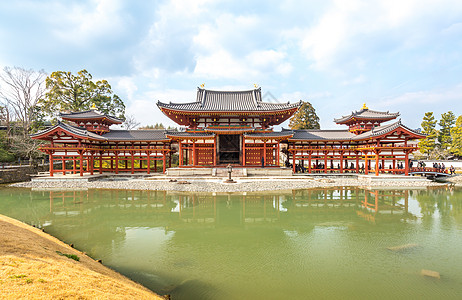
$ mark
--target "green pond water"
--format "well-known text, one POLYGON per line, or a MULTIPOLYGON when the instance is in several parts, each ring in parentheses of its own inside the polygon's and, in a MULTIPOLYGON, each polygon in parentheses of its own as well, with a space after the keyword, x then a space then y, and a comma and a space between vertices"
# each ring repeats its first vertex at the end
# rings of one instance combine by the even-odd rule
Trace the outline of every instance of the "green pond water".
POLYGON ((397 189, 381 190, 353 188, 335 188, 278 192, 227 194, 176 193, 159 191, 85 190, 77 191, 39 191, 2 187, 0 191, 0 213, 43 228, 48 232, 114 269, 160 294, 171 294, 173 299, 462 299, 462 190, 452 188, 411 190, 397 189), (437 271, 442 275, 440 279, 422 276, 422 269, 437 271))

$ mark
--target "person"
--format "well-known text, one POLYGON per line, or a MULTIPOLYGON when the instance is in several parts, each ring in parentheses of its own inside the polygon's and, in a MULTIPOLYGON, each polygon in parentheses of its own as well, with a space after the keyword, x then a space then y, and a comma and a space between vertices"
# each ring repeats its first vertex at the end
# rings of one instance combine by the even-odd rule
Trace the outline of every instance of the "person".
POLYGON ((449 171, 450 169, 450 175, 456 174, 455 173, 455 167, 454 169, 453 165, 451 165, 449 171))

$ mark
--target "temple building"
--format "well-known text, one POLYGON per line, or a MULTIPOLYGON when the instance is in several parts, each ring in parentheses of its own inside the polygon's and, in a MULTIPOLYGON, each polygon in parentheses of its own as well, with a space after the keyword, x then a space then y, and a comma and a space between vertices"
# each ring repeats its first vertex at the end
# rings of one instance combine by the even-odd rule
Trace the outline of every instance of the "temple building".
POLYGON ((124 172, 165 172, 172 164, 172 156, 178 154, 178 168, 205 167, 211 168, 231 166, 247 168, 292 168, 293 172, 353 173, 409 173, 409 155, 418 148, 410 141, 425 138, 422 134, 403 125, 400 120, 386 124, 381 124, 396 119, 400 114, 369 110, 365 105, 361 110, 334 120, 338 124, 348 125, 348 130, 273 130, 274 125, 279 125, 291 117, 301 106, 303 102, 289 103, 269 103, 262 100, 261 88, 244 91, 215 91, 198 88, 196 101, 187 103, 157 103, 158 108, 173 121, 183 127, 181 131, 167 130, 111 130, 110 125, 121 124, 122 120, 100 113, 94 108, 88 111, 65 113, 60 115, 63 121, 30 137, 49 142, 39 148, 50 156, 50 176, 56 173, 83 173, 124 172))

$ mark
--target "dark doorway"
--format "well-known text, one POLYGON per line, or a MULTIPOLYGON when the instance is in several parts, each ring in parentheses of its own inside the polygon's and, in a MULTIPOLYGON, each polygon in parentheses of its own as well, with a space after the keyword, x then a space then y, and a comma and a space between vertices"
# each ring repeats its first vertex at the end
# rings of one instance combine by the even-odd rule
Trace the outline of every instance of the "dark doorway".
POLYGON ((219 135, 219 145, 218 152, 219 164, 240 164, 240 135, 219 135))

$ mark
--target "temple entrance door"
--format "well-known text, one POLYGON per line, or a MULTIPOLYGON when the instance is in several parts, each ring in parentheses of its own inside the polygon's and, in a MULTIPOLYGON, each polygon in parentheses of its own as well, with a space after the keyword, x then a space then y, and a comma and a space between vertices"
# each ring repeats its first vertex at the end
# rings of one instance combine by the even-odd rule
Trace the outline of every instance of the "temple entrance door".
POLYGON ((240 164, 240 135, 219 135, 218 146, 218 164, 240 164))

